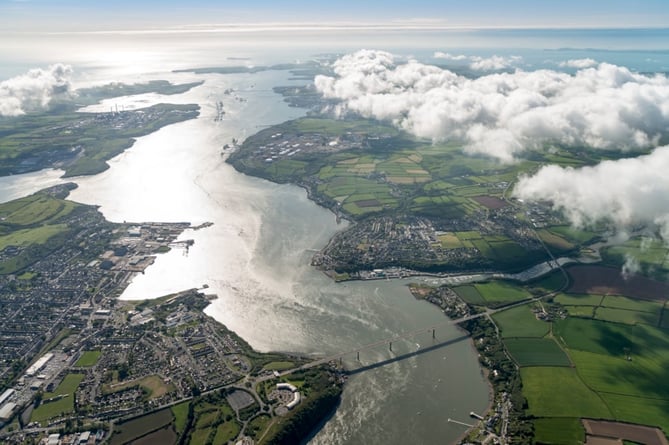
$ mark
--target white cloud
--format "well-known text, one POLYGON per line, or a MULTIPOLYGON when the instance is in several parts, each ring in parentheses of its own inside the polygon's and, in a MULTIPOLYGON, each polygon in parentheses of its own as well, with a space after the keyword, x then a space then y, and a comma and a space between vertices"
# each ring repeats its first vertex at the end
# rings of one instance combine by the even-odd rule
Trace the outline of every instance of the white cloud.
POLYGON ((69 94, 70 86, 69 79, 73 69, 68 65, 56 64, 50 66, 46 69, 33 69, 22 75, 0 82, 0 116, 15 116, 23 114, 27 111, 32 111, 46 108, 54 96, 65 94, 69 94))
POLYGON ((435 52, 433 57, 435 58, 449 60, 457 61, 468 60, 468 56, 462 54, 458 55, 453 55, 449 53, 439 52, 435 52))
POLYGON ((612 224, 621 232, 627 232, 639 226, 648 226, 658 231, 664 240, 669 241, 669 174, 669 146, 663 146, 646 155, 612 161, 605 161, 595 166, 576 169, 556 166, 545 166, 532 176, 521 178, 514 190, 514 196, 529 201, 550 201, 555 210, 562 211, 574 226, 581 227, 604 221, 612 224))
POLYGON ((494 55, 488 58, 477 56, 467 56, 463 54, 455 55, 443 52, 435 52, 433 56, 434 58, 454 61, 470 61, 469 67, 473 70, 480 71, 497 71, 513 67, 516 64, 522 60, 522 57, 516 56, 505 57, 494 55))
POLYGON ((522 71, 492 74, 470 79, 441 68, 412 61, 398 64, 389 52, 363 50, 343 57, 334 63, 334 76, 316 76, 315 85, 325 97, 341 100, 340 111, 350 110, 367 117, 385 120, 417 136, 437 141, 450 140, 461 141, 468 152, 488 155, 507 162, 512 161, 526 148, 542 148, 546 143, 624 151, 657 146, 660 136, 669 133, 669 79, 664 75, 650 76, 633 73, 626 68, 603 63, 597 66, 580 70, 573 75, 550 70, 522 71))
POLYGON ((515 56, 505 57, 494 55, 492 57, 486 58, 475 56, 471 57, 472 62, 470 65, 471 69, 479 71, 496 71, 514 67, 512 66, 523 59, 519 56, 515 56))
POLYGON ((561 62, 558 65, 561 67, 565 67, 581 69, 588 68, 598 65, 596 60, 589 58, 585 58, 583 59, 573 59, 561 62))

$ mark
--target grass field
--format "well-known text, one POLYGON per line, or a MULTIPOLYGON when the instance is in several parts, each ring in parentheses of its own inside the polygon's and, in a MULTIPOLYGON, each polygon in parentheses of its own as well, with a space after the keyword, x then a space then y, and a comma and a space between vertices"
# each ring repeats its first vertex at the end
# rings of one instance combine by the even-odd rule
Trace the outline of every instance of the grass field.
POLYGON ((612 296, 610 295, 605 297, 600 305, 609 308, 616 308, 649 313, 659 316, 664 304, 663 302, 653 301, 644 301, 618 296, 612 296))
POLYGON ((31 421, 43 423, 45 420, 74 412, 74 405, 75 393, 85 374, 67 374, 55 390, 51 393, 45 393, 43 397, 43 401, 41 405, 32 412, 31 421), (54 399, 54 401, 48 402, 49 399, 54 399))
POLYGON ((659 321, 659 313, 639 312, 631 310, 605 307, 596 307, 594 318, 600 320, 622 323, 631 325, 639 323, 657 326, 659 321))
POLYGON ((247 434, 253 438, 257 442, 260 437, 262 433, 267 427, 271 420, 271 418, 267 415, 260 415, 249 422, 247 429, 247 434))
POLYGON ((95 365, 98 361, 101 356, 101 350, 92 350, 90 351, 85 351, 77 361, 75 362, 74 366, 81 367, 91 367, 95 365))
POLYGON ((486 283, 480 283, 473 285, 486 302, 488 304, 499 304, 516 302, 531 297, 531 294, 518 286, 500 281, 493 281, 486 283))
POLYGON ((585 442, 585 431, 579 418, 540 418, 533 421, 535 432, 534 438, 536 443, 554 445, 571 445, 585 442))
POLYGON ((571 364, 567 356, 553 339, 547 338, 509 338, 504 340, 504 344, 509 352, 520 367, 535 366, 570 366, 571 364))
POLYGON ((551 226, 549 229, 552 233, 571 241, 572 243, 579 244, 587 244, 593 241, 600 235, 595 232, 584 230, 575 229, 570 226, 563 226, 551 226))
POLYGON ((453 289, 458 295, 461 298, 466 302, 473 305, 483 305, 487 302, 475 287, 471 285, 467 285, 465 286, 460 286, 453 289))
MULTIPOLYGON (((669 386, 663 383, 669 381, 669 338, 664 330, 641 323, 633 325, 589 319, 567 318, 554 324, 554 334, 569 348, 568 353, 574 364, 579 378, 600 399, 605 401, 611 412, 609 419, 663 427, 666 434, 669 430, 669 386)), ((633 307, 639 309, 656 310, 658 304, 651 302, 638 302, 616 297, 609 302, 614 305, 633 307)), ((597 311, 604 311, 608 314, 624 312, 631 314, 644 315, 654 318, 657 314, 618 308, 596 307, 597 311)))
POLYGON ((554 323, 554 335, 565 343, 568 348, 573 349, 601 354, 618 356, 624 353, 625 349, 633 347, 632 334, 632 330, 637 328, 616 323, 612 323, 601 321, 576 318, 568 318, 554 323))
POLYGON ((226 421, 218 426, 215 433, 213 441, 213 445, 223 445, 236 438, 239 433, 241 429, 239 425, 236 421, 226 421))
POLYGON ((615 394, 603 393, 602 397, 610 407, 616 420, 642 424, 642 425, 657 426, 661 428, 665 435, 669 435, 669 400, 660 400, 654 399, 633 397, 615 394))
POLYGON ((530 283, 529 282, 529 287, 535 292, 541 293, 545 293, 557 291, 563 287, 566 283, 566 279, 561 271, 556 271, 530 283))
POLYGON ((277 370, 275 371, 280 371, 288 369, 295 367, 295 363, 290 361, 274 361, 267 364, 263 367, 264 369, 272 371, 277 370))
POLYGON ((546 322, 537 319, 531 309, 528 305, 524 305, 497 313, 493 317, 494 321, 500 329, 503 338, 516 337, 543 337, 549 332, 550 324, 546 322))
POLYGON ((175 389, 172 383, 167 383, 158 375, 151 375, 143 378, 125 382, 122 384, 118 384, 113 386, 108 385, 103 389, 110 393, 122 391, 126 389, 137 385, 145 389, 148 394, 147 396, 149 400, 161 397, 169 392, 173 391, 175 389))
POLYGON ((595 311, 598 307, 588 306, 564 306, 570 316, 574 317, 589 318, 594 318, 595 311))
POLYGON ((46 253, 61 247, 70 231, 67 222, 72 218, 71 214, 75 209, 82 208, 82 205, 52 197, 46 193, 39 192, 27 197, 0 204, 0 251, 12 245, 19 250, 0 263, 0 274, 6 274, 13 273, 22 269, 35 261, 46 253))
POLYGON ((553 299, 558 303, 563 304, 571 316, 581 317, 626 324, 635 324, 639 323, 658 326, 665 302, 656 301, 638 300, 620 296, 587 294, 559 294, 553 299))
POLYGON ((604 297, 602 295, 586 294, 566 294, 560 293, 554 297, 554 300, 559 303, 566 306, 599 306, 602 302, 604 297))
POLYGON ((611 414, 605 403, 581 381, 574 369, 565 367, 529 367, 520 369, 523 386, 523 393, 528 401, 528 410, 531 415, 538 417, 570 417, 611 418, 611 414))
POLYGON ((542 229, 537 232, 542 241, 551 248, 555 251, 560 252, 568 251, 573 249, 576 247, 573 243, 558 235, 546 229, 542 229))
POLYGON ((182 402, 182 403, 175 405, 170 408, 174 419, 174 423, 173 423, 175 431, 179 434, 183 432, 187 424, 188 413, 190 402, 182 402))
POLYGON ((56 235, 63 233, 67 230, 67 225, 63 224, 56 224, 52 225, 48 225, 27 229, 18 230, 8 235, 0 236, 0 250, 1 250, 8 246, 26 247, 35 244, 44 244, 51 238, 56 235))

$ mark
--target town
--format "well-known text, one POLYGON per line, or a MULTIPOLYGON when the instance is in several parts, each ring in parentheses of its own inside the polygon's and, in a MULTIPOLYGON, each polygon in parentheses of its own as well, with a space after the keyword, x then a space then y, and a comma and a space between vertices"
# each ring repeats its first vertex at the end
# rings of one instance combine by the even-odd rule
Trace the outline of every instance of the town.
MULTIPOLYGON (((117 299, 134 275, 144 271, 158 255, 177 248, 186 252, 193 244, 192 240, 178 238, 186 231, 208 227, 211 222, 194 227, 187 223, 111 224, 95 208, 63 201, 73 184, 63 184, 6 204, 0 209, 3 224, 18 222, 20 214, 40 210, 46 221, 69 227, 68 234, 50 245, 48 250, 24 243, 17 237, 17 244, 4 247, 0 260, 3 265, 12 264, 22 272, 0 275, 0 305, 8 315, 0 323, 0 348, 2 392, 0 399, 0 440, 4 443, 31 443, 39 439, 48 444, 92 444, 126 435, 127 422, 199 403, 200 395, 227 398, 232 414, 225 415, 226 430, 232 440, 239 436, 249 443, 279 419, 312 407, 319 399, 316 385, 311 392, 298 391, 286 378, 272 391, 278 376, 276 369, 301 366, 306 359, 279 354, 259 354, 232 332, 205 314, 203 310, 215 296, 193 288, 155 300, 129 302, 117 299)), ((302 379, 320 379, 321 374, 333 376, 322 387, 328 393, 330 384, 339 394, 342 380, 325 367, 310 370, 302 379)), ((201 423, 180 430, 171 426, 176 420, 168 415, 163 426, 171 429, 170 443, 187 434, 198 434, 201 423)), ((32 220, 26 233, 45 229, 32 220)))

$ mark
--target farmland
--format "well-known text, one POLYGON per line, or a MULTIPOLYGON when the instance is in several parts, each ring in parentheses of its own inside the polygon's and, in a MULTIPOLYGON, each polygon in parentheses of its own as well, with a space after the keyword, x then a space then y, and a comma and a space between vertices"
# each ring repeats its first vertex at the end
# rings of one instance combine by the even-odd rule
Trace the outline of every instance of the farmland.
POLYGON ((86 207, 72 202, 59 199, 48 192, 44 191, 0 205, 0 263, 0 274, 12 273, 32 263, 45 254, 62 246, 71 230, 69 224, 71 220, 76 218, 81 211, 86 211, 86 207))
MULTIPOLYGON (((594 241, 598 234, 570 230, 558 216, 538 205, 525 209, 508 199, 507 192, 519 175, 535 169, 545 160, 540 153, 528 160, 511 165, 501 165, 494 160, 465 154, 456 143, 438 143, 417 139, 384 123, 362 119, 338 120, 308 117, 270 127, 248 138, 239 149, 226 159, 239 171, 281 183, 295 183, 307 189, 311 199, 339 215, 359 223, 336 236, 320 257, 315 259, 315 265, 335 273, 348 273, 395 266, 424 271, 441 271, 479 269, 518 271, 548 259, 544 244, 555 254, 577 251, 581 245, 594 241), (534 227, 542 227, 535 234, 534 227)), ((559 157, 566 165, 583 165, 595 160, 564 150, 559 157)))
POLYGON ((535 420, 534 424, 535 430, 535 439, 537 443, 557 445, 571 445, 577 443, 583 443, 585 439, 585 432, 579 418, 541 418, 535 420))
POLYGON ((550 324, 544 321, 538 320, 527 305, 523 305, 494 315, 494 320, 500 329, 503 338, 523 337, 538 338, 544 337, 549 332, 550 324))
POLYGON ((547 338, 509 338, 504 341, 505 346, 516 362, 520 367, 535 366, 570 366, 570 362, 568 357, 557 344, 554 340, 547 338))
POLYGON ((521 369, 521 376, 523 383, 523 392, 528 401, 528 412, 537 417, 573 417, 611 418, 611 414, 605 403, 583 383, 574 369, 565 367, 529 367, 521 369))
POLYGON ((585 433, 579 419, 584 417, 634 423, 659 427, 669 433, 669 387, 663 383, 669 380, 669 337, 664 329, 666 298, 660 293, 665 284, 641 277, 632 278, 641 288, 635 290, 626 280, 618 280, 620 272, 605 267, 579 266, 567 268, 571 281, 567 292, 554 291, 561 288, 557 274, 524 286, 507 282, 492 281, 452 288, 459 297, 471 305, 494 307, 504 301, 512 302, 551 290, 555 293, 541 303, 531 303, 495 313, 492 317, 497 327, 507 354, 519 367, 523 395, 528 401, 528 413, 534 416, 535 440, 541 443, 566 444, 581 441, 585 433), (588 289, 602 293, 587 293, 588 289))

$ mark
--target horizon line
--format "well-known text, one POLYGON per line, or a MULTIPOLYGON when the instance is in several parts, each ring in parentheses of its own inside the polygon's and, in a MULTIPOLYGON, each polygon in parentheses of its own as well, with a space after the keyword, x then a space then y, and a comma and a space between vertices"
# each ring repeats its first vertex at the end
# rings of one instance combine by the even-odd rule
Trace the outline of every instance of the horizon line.
POLYGON ((391 22, 358 22, 338 21, 336 22, 319 22, 315 23, 299 22, 262 22, 176 25, 161 25, 123 29, 91 30, 53 30, 49 31, 31 30, 11 30, 1 31, 0 34, 45 34, 52 35, 75 34, 154 34, 219 33, 274 31, 322 31, 351 30, 372 31, 377 30, 432 31, 464 31, 507 30, 616 30, 624 31, 635 30, 658 30, 669 29, 666 25, 656 25, 644 26, 634 25, 626 26, 598 25, 514 25, 503 26, 495 25, 439 24, 418 21, 407 24, 391 22))

